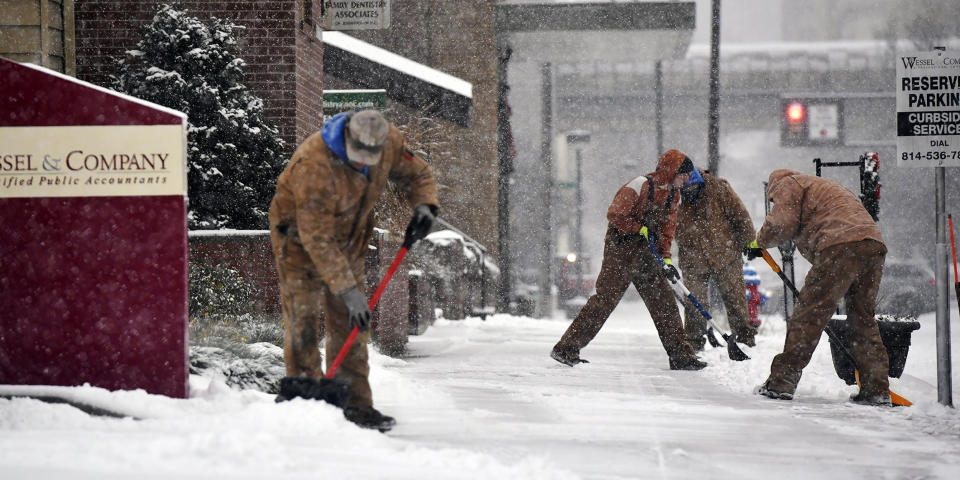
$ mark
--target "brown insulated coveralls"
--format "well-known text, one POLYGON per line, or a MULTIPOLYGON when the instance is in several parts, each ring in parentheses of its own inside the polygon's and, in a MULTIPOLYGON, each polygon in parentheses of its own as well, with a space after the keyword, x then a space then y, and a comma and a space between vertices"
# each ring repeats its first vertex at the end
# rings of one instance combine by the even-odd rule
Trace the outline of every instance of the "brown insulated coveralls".
MULTIPOLYGON (((710 309, 707 292, 708 280, 712 278, 720 291, 732 331, 740 341, 751 344, 757 330, 750 324, 744 285, 742 251, 755 237, 754 226, 742 202, 726 180, 703 173, 704 188, 697 203, 683 202, 679 208, 677 234, 679 268, 683 271, 683 282, 706 309, 710 309)), ((685 330, 688 341, 697 349, 704 346, 705 321, 697 310, 687 306, 685 310, 685 330)))
POLYGON ((595 337, 628 288, 632 282, 649 310, 667 355, 681 362, 694 357, 693 349, 684 339, 683 325, 671 290, 659 264, 651 252, 647 240, 638 233, 643 225, 658 233, 657 251, 665 258, 670 258, 670 247, 676 228, 677 210, 680 194, 669 185, 686 155, 677 150, 669 150, 659 159, 656 170, 651 176, 655 187, 652 201, 648 202, 650 185, 645 176, 636 177, 618 190, 607 214, 609 225, 606 233, 602 265, 596 283, 596 293, 590 297, 554 348, 555 351, 577 353, 595 337))
MULTIPOLYGON (((288 376, 306 376, 318 379, 323 376, 318 347, 318 335, 326 334, 326 358, 328 367, 339 352, 350 331, 347 320, 346 308, 339 295, 353 286, 365 291, 364 261, 375 223, 373 208, 389 180, 406 190, 411 205, 438 204, 434 179, 427 164, 404 148, 402 135, 392 124, 380 163, 369 167, 369 177, 347 165, 328 148, 319 131, 306 139, 297 150, 278 180, 276 192, 270 207, 271 240, 277 264, 285 328, 284 355, 288 376)), ((353 392, 349 407, 372 407, 372 396, 368 380, 368 332, 361 333, 337 372, 337 376, 351 383, 353 392)))
POLYGON ((758 234, 758 244, 766 249, 792 239, 800 252, 812 265, 800 294, 798 303, 788 322, 784 350, 774 358, 766 387, 779 392, 794 393, 803 369, 808 363, 825 327, 841 298, 845 298, 848 312, 848 334, 862 383, 861 393, 868 395, 886 394, 888 390, 888 359, 875 317, 875 303, 886 251, 879 228, 854 194, 840 184, 818 177, 787 170, 776 170, 770 174, 768 194, 773 206, 758 234))

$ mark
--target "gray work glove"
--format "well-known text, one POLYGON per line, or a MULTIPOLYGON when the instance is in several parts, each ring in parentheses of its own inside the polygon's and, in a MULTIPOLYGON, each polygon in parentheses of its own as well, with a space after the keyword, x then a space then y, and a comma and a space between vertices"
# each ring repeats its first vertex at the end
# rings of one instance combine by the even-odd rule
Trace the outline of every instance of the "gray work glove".
POLYGON ((357 327, 359 331, 364 331, 368 330, 372 314, 368 306, 368 301, 365 297, 356 287, 352 287, 341 294, 340 296, 346 307, 348 316, 348 325, 352 327, 357 327))

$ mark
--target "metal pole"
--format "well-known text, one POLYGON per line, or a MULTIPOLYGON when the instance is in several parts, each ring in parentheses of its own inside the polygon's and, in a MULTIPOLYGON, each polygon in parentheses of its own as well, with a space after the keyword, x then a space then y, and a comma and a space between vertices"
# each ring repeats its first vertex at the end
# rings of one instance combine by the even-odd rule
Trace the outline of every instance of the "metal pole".
POLYGON ((498 215, 497 219, 498 237, 497 253, 500 272, 499 284, 497 290, 497 310, 501 312, 509 312, 513 288, 513 274, 510 243, 510 181, 513 173, 512 142, 512 134, 510 128, 510 114, 507 101, 507 67, 512 51, 509 47, 501 44, 498 49, 498 103, 497 112, 498 132, 497 136, 498 162, 498 215))
POLYGON ((945 227, 946 223, 945 210, 945 167, 935 167, 936 199, 936 242, 935 246, 936 260, 935 279, 937 287, 936 314, 937 354, 938 400, 942 405, 952 406, 952 382, 950 341, 949 290, 948 264, 945 227))
POLYGON ((583 275, 583 255, 582 232, 583 203, 582 174, 582 152, 580 148, 576 149, 576 165, 577 173, 576 180, 577 184, 576 191, 576 215, 575 248, 577 256, 576 268, 577 274, 577 286, 576 290, 578 295, 582 295, 583 275))
POLYGON ((551 206, 553 197, 554 184, 551 146, 552 138, 552 69, 551 63, 547 62, 541 65, 541 97, 542 101, 541 110, 542 121, 541 142, 541 157, 543 176, 543 191, 544 209, 542 217, 541 269, 538 282, 539 292, 539 304, 538 313, 541 318, 550 317, 552 313, 552 266, 553 262, 551 206))
POLYGON ((714 176, 719 175, 719 97, 720 83, 719 72, 720 68, 719 61, 720 26, 720 0, 712 0, 711 45, 710 74, 709 80, 708 135, 708 155, 709 169, 714 176))
MULTIPOLYGON (((781 254, 782 271, 792 284, 796 286, 794 271, 793 252, 795 248, 791 240, 786 243, 778 247, 781 254)), ((784 283, 783 288, 784 321, 789 320, 795 301, 794 295, 791 289, 784 283)), ((763 182, 764 194, 764 202, 765 214, 769 216, 770 210, 770 204, 768 192, 769 187, 768 182, 763 182)))
POLYGON ((656 133, 656 156, 660 155, 664 152, 663 137, 663 97, 662 74, 662 61, 659 60, 655 62, 655 111, 656 133))

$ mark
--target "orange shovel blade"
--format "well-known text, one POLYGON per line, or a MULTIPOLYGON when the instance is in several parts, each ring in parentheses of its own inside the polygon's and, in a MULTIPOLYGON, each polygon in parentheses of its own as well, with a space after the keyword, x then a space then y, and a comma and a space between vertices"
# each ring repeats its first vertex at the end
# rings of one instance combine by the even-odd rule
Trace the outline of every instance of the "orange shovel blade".
MULTIPOLYGON (((907 399, 897 394, 891 390, 890 392, 891 402, 894 406, 911 406, 914 404, 907 399)), ((855 377, 858 387, 861 387, 859 372, 855 369, 855 377)))

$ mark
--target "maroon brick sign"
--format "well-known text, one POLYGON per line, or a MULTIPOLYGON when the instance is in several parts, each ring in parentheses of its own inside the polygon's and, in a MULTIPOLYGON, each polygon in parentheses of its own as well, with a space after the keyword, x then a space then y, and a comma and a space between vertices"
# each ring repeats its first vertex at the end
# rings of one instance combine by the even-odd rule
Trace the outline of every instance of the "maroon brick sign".
POLYGON ((185 138, 186 117, 182 113, 150 104, 41 68, 0 58, 0 199, 0 384, 56 385, 67 386, 87 383, 109 389, 134 389, 181 398, 188 396, 187 327, 188 309, 185 138))

